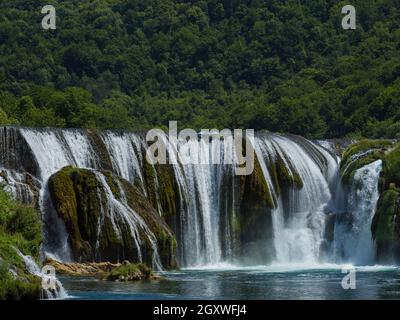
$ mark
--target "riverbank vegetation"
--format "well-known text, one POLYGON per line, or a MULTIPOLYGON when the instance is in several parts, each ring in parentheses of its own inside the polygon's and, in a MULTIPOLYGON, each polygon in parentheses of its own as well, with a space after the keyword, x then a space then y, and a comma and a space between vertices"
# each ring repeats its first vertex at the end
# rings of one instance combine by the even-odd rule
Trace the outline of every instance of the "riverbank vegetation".
POLYGON ((8 193, 0 187, 0 300, 9 299, 39 299, 41 292, 41 279, 29 273, 21 256, 18 251, 38 259, 39 255, 39 250, 42 239, 41 224, 38 214, 33 208, 22 205, 13 201, 8 193))

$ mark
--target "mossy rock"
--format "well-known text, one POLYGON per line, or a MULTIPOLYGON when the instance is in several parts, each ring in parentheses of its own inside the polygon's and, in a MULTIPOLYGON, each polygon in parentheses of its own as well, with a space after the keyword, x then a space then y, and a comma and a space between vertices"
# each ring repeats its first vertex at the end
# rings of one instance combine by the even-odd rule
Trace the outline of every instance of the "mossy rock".
POLYGON ((97 167, 102 169, 103 170, 112 170, 112 161, 106 146, 103 140, 100 135, 101 134, 98 130, 90 129, 92 130, 87 130, 88 137, 90 141, 91 145, 94 149, 94 154, 96 155, 97 159, 97 167))
MULTIPOLYGON (((257 158, 255 161, 253 174, 246 176, 241 176, 239 179, 240 187, 240 209, 239 217, 235 216, 231 218, 232 229, 237 232, 239 231, 242 248, 243 254, 250 258, 254 258, 247 255, 251 252, 246 249, 257 241, 270 241, 272 233, 272 223, 271 210, 276 207, 276 199, 274 199, 266 181, 260 164, 257 158)), ((260 263, 269 262, 268 260, 259 261, 260 263)))
POLYGON ((168 221, 179 212, 180 194, 179 196, 178 186, 175 177, 172 165, 164 164, 165 165, 157 164, 153 166, 146 161, 144 161, 144 174, 146 187, 148 198, 154 207, 158 209, 159 204, 161 207, 161 213, 168 221))
POLYGON ((393 185, 400 189, 400 144, 397 144, 393 149, 387 152, 383 160, 383 167, 382 171, 380 184, 381 190, 385 190, 389 189, 391 185, 393 185))
POLYGON ((378 160, 384 160, 386 154, 389 149, 393 147, 393 142, 389 140, 364 140, 351 145, 344 151, 340 167, 340 171, 343 183, 346 185, 350 185, 352 181, 357 170, 378 160))
POLYGON ((377 210, 372 223, 371 230, 377 246, 377 257, 379 262, 386 263, 400 262, 400 218, 400 190, 393 187, 386 191, 381 195, 377 205, 377 210))
MULTIPOLYGON (((127 181, 121 178, 118 178, 125 192, 128 204, 135 212, 139 213, 155 236, 157 240, 158 250, 161 260, 165 268, 173 269, 177 267, 176 259, 175 255, 177 247, 177 243, 174 234, 166 222, 163 216, 160 215, 146 197, 141 193, 139 189, 133 186, 127 181)), ((149 244, 147 241, 147 252, 151 251, 149 244)), ((149 261, 151 257, 149 253, 148 257, 149 261)))
POLYGON ((277 154, 275 161, 271 156, 269 162, 269 170, 274 182, 275 187, 279 192, 287 190, 288 188, 292 188, 301 189, 304 185, 299 173, 298 173, 296 169, 291 166, 290 161, 284 161, 281 155, 277 154))
MULTIPOLYGON (((123 260, 139 262, 139 254, 131 234, 131 230, 122 217, 114 214, 113 218, 103 210, 110 210, 105 188, 94 171, 69 167, 65 167, 49 179, 49 188, 54 208, 65 223, 70 239, 71 245, 75 260, 81 262, 104 261, 117 262, 123 260), (102 228, 99 233, 99 222, 102 228), (116 226, 119 232, 115 231, 116 226)), ((121 203, 125 200, 130 208, 143 219, 156 239, 159 252, 163 265, 168 268, 176 267, 175 257, 176 243, 174 235, 162 218, 138 188, 121 178, 114 175, 110 172, 101 172, 105 179, 115 199, 121 203), (121 189, 124 191, 124 199, 122 199, 121 189)), ((143 230, 139 227, 139 241, 143 262, 151 265, 153 255, 151 245, 143 230)))
POLYGON ((100 186, 94 174, 86 170, 77 169, 70 167, 65 167, 49 179, 49 189, 54 207, 58 214, 64 222, 69 235, 71 244, 75 259, 79 261, 85 261, 93 258, 93 252, 89 242, 95 243, 96 239, 96 228, 99 215, 101 208, 98 197, 98 191, 100 186))
POLYGON ((124 282, 133 281, 148 280, 152 279, 153 275, 152 270, 144 264, 133 264, 127 263, 115 268, 105 276, 106 280, 113 281, 117 281, 124 282))

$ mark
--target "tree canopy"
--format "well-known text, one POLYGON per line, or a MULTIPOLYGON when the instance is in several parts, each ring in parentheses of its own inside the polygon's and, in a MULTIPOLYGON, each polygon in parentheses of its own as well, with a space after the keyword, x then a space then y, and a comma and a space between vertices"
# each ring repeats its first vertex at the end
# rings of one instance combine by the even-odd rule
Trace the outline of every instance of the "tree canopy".
POLYGON ((47 0, 57 9, 57 30, 43 30, 41 26, 43 1, 35 0, 3 0, 0 6, 0 122, 4 124, 141 130, 156 126, 167 126, 169 120, 177 120, 180 127, 205 128, 248 128, 300 134, 310 138, 353 136, 380 137, 398 137, 400 126, 400 9, 397 0, 351 0, 357 11, 357 30, 343 30, 341 9, 349 1, 327 0, 200 0, 114 0, 62 1, 47 0))

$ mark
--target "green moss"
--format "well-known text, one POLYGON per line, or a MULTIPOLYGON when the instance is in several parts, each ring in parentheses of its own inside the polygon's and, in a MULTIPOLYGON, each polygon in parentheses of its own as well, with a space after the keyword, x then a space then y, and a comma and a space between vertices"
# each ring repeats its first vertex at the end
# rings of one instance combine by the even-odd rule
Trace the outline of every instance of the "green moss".
POLYGON ((400 144, 397 144, 394 149, 387 153, 384 158, 382 174, 381 186, 383 190, 388 189, 391 184, 393 184, 400 189, 400 144))
MULTIPOLYGON (((161 260, 163 264, 166 268, 176 268, 175 254, 177 246, 176 242, 176 238, 164 219, 164 217, 161 217, 146 197, 136 187, 131 185, 126 181, 120 178, 120 181, 124 189, 127 200, 129 205, 135 212, 139 213, 155 236, 157 240, 158 249, 161 260)), ((147 237, 143 235, 143 238, 147 247, 147 253, 152 251, 150 244, 146 242, 147 237)), ((148 255, 150 263, 151 260, 151 255, 148 255)))
POLYGON ((41 279, 30 274, 26 269, 25 263, 16 250, 38 259, 40 246, 42 240, 41 225, 40 219, 38 214, 33 208, 14 202, 7 193, 0 189, 0 300, 7 299, 19 300, 22 299, 39 299, 41 291, 41 279), (13 270, 14 274, 8 270, 13 270))
POLYGON ((115 268, 106 276, 106 279, 112 281, 131 281, 146 280, 150 280, 152 276, 152 272, 150 268, 143 264, 126 264, 115 268))
POLYGON ((87 131, 91 144, 94 148, 94 153, 97 157, 98 166, 103 170, 112 170, 112 161, 106 146, 100 135, 100 134, 97 130, 93 129, 87 131))
MULTIPOLYGON (((77 261, 109 261, 116 262, 127 259, 131 261, 138 261, 138 253, 131 234, 131 230, 124 220, 114 216, 113 222, 108 215, 103 216, 101 223, 102 229, 98 238, 98 227, 101 210, 106 210, 108 205, 105 190, 93 171, 89 170, 65 167, 49 179, 49 187, 54 206, 60 216, 64 220, 69 234, 74 255, 77 261), (115 230, 115 226, 119 229, 119 233, 115 230)), ((161 258, 165 267, 175 265, 174 253, 176 249, 176 242, 172 232, 163 219, 137 187, 127 181, 108 172, 102 172, 108 185, 116 198, 121 200, 120 188, 123 189, 129 206, 142 217, 156 237, 161 258)), ((144 261, 150 265, 152 261, 152 249, 147 237, 142 230, 139 230, 143 257, 144 261)))
POLYGON ((236 214, 232 214, 231 217, 231 219, 230 223, 234 232, 235 233, 236 233, 240 232, 241 228, 240 219, 239 220, 236 214))
POLYGON ((279 195, 281 194, 280 187, 277 170, 276 167, 275 162, 271 156, 272 155, 268 155, 269 158, 268 163, 268 170, 270 174, 275 191, 277 195, 279 195))
MULTIPOLYGON (((81 256, 89 254, 87 246, 83 241, 79 226, 78 213, 77 196, 75 186, 72 178, 73 174, 77 178, 80 176, 74 168, 70 167, 66 167, 53 176, 49 180, 49 188, 54 206, 59 215, 65 223, 70 239, 73 250, 76 254, 76 258, 81 258, 81 256)), ((79 190, 79 184, 77 192, 82 194, 83 190, 79 190)))
POLYGON ((381 150, 381 149, 389 147, 393 144, 390 140, 363 140, 349 146, 344 152, 342 158, 342 166, 346 167, 351 157, 357 154, 368 150, 375 149, 381 150))
MULTIPOLYGON (((303 188, 303 182, 299 174, 296 169, 292 167, 288 167, 286 163, 278 153, 275 159, 269 154, 268 166, 268 170, 270 174, 275 191, 278 196, 284 191, 291 187, 299 189, 303 188)), ((286 161, 289 165, 290 165, 290 161, 286 161)))
POLYGON ((175 178, 172 166, 170 165, 155 165, 154 167, 145 161, 144 164, 144 169, 148 199, 156 209, 160 203, 162 212, 166 219, 167 219, 175 215, 178 211, 179 196, 178 187, 175 178))
POLYGON ((399 191, 393 188, 386 191, 381 195, 377 205, 377 210, 373 220, 372 227, 372 231, 374 239, 378 242, 397 241, 400 239, 400 223, 397 218, 400 217, 400 195, 399 191))
POLYGON ((341 177, 342 175, 342 180, 345 185, 349 185, 354 177, 356 171, 364 166, 374 162, 380 159, 384 160, 386 151, 391 147, 393 143, 387 140, 363 140, 352 145, 347 148, 344 152, 340 167, 341 177), (353 159, 355 155, 365 153, 365 155, 361 156, 357 159, 353 159))
POLYGON ((257 158, 255 160, 253 174, 246 176, 241 176, 240 189, 241 187, 241 213, 239 221, 233 220, 231 221, 234 222, 233 228, 240 226, 242 232, 246 232, 246 230, 251 230, 252 226, 256 225, 261 220, 261 216, 268 214, 268 211, 276 207, 276 201, 273 197, 266 181, 260 164, 257 158))
POLYGON ((106 178, 107 183, 109 186, 113 194, 116 199, 120 199, 121 197, 121 195, 119 187, 116 178, 115 180, 113 174, 109 171, 105 172, 103 172, 106 178))
POLYGON ((372 223, 371 230, 377 246, 377 258, 380 263, 400 263, 400 257, 400 209, 400 143, 392 147, 394 148, 387 149, 382 157, 383 163, 383 168, 380 177, 380 190, 381 194, 377 205, 377 209, 372 223))
MULTIPOLYGON (((49 180, 49 186, 52 198, 55 208, 60 216, 64 221, 71 240, 71 243, 76 260, 90 260, 95 259, 93 250, 96 246, 98 229, 97 228, 101 210, 106 204, 105 192, 93 171, 89 170, 66 167, 54 175, 49 180)), ((112 245, 115 250, 115 256, 118 256, 118 252, 123 246, 121 240, 116 236, 112 226, 112 222, 108 219, 103 220, 103 233, 101 236, 104 241, 101 245, 102 249, 112 245)), ((111 173, 105 172, 104 174, 111 189, 119 199, 119 189, 115 181, 113 181, 111 173)), ((104 256, 114 259, 111 248, 109 248, 104 256)))
POLYGON ((288 161, 285 162, 279 154, 278 153, 275 163, 275 170, 278 182, 281 190, 284 188, 290 187, 294 187, 300 189, 303 187, 303 182, 300 176, 300 175, 295 168, 291 167, 290 166, 290 162, 288 161), (289 168, 288 166, 286 163, 289 163, 289 168))

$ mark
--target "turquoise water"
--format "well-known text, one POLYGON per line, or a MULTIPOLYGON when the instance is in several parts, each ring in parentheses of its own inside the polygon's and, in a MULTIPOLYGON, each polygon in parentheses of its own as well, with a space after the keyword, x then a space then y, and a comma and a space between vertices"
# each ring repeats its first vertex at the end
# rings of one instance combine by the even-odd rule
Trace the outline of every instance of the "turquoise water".
POLYGON ((316 300, 327 299, 331 300, 346 299, 400 299, 400 267, 384 267, 380 266, 356 268, 356 290, 343 290, 341 283, 344 275, 340 266, 330 265, 312 267, 292 266, 282 266, 239 268, 221 265, 173 272, 163 273, 164 280, 144 282, 126 283, 107 282, 91 277, 59 277, 71 299, 96 299, 129 300, 152 299, 256 299, 309 299, 316 300))

